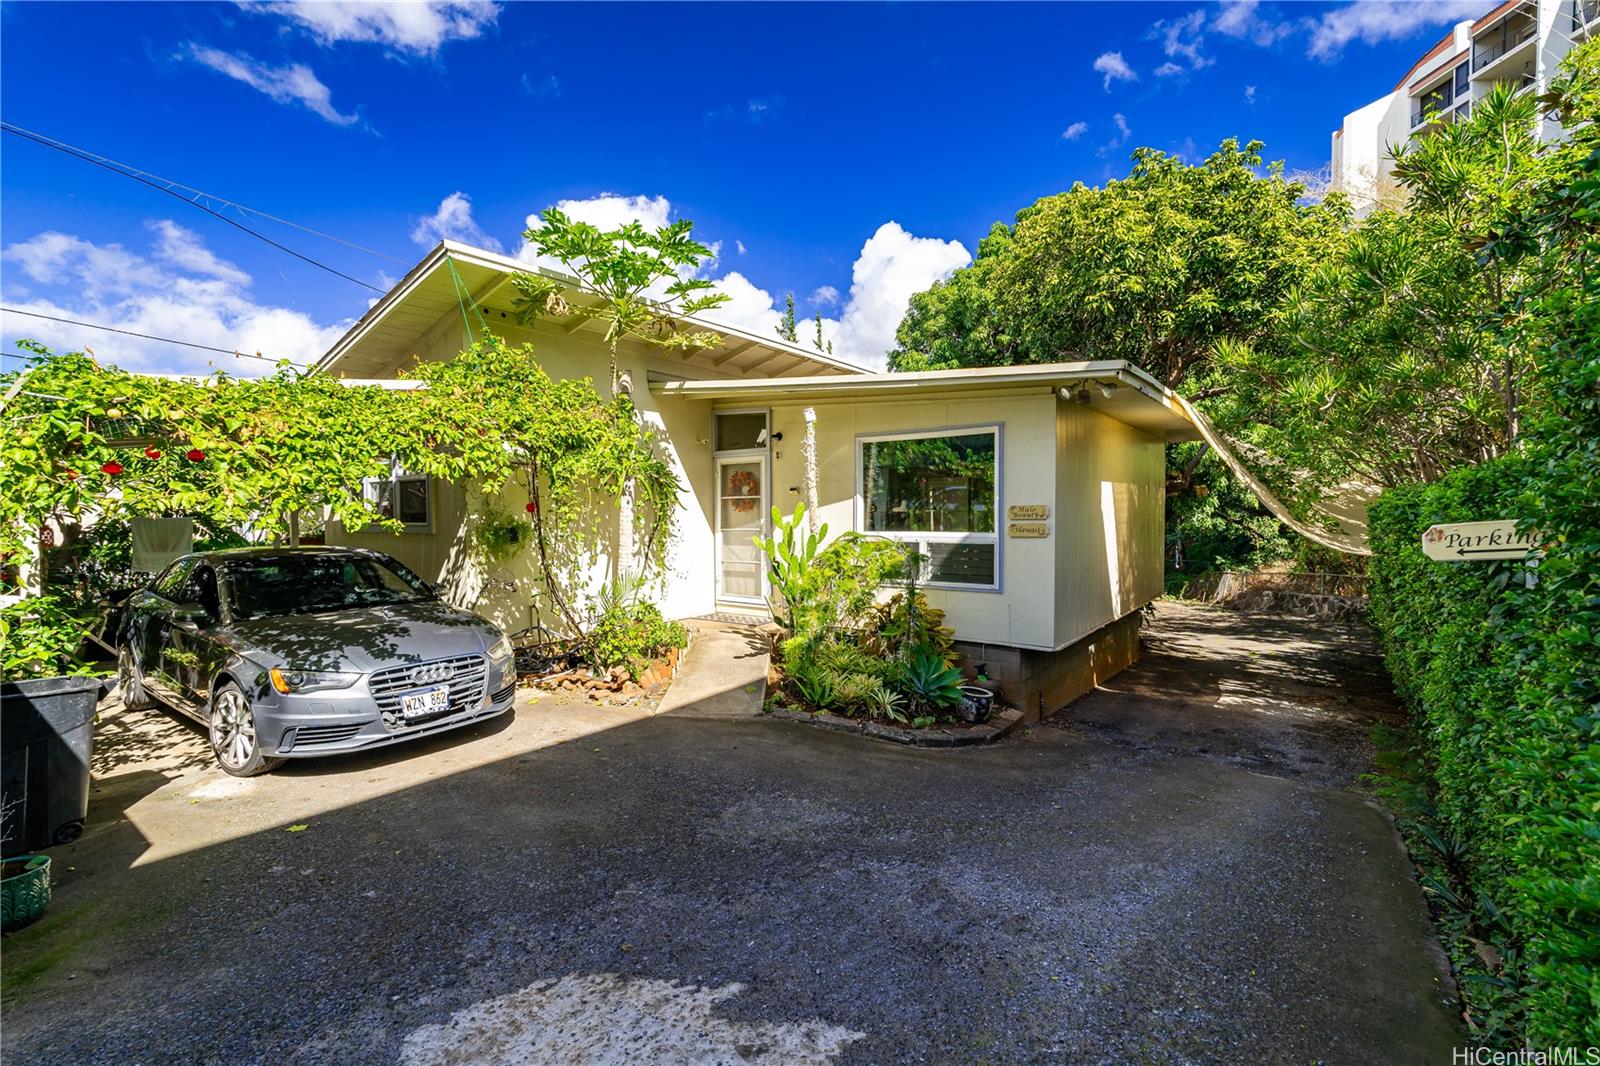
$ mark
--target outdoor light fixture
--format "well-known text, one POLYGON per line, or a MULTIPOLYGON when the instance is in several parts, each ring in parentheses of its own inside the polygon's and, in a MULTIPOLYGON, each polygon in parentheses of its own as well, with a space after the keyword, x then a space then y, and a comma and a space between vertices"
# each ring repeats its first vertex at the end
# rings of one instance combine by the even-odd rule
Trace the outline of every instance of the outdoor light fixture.
POLYGON ((1096 384, 1099 390, 1104 397, 1109 399, 1113 396, 1118 387, 1117 381, 1097 381, 1096 384))

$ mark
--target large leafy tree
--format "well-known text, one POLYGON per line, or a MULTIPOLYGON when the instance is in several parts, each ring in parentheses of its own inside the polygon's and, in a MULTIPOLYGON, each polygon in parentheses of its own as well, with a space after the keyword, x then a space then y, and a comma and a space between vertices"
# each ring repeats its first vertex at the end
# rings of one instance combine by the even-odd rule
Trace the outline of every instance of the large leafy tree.
MULTIPOLYGON (((1080 184, 1020 211, 1013 225, 995 224, 973 264, 913 298, 890 359, 893 368, 907 370, 1089 359, 1126 359, 1201 400, 1227 392, 1235 383, 1214 371, 1217 345, 1231 342, 1273 351, 1282 341, 1274 316, 1349 219, 1343 199, 1309 206, 1304 185, 1285 176, 1281 164, 1263 165, 1262 143, 1227 140, 1197 166, 1153 149, 1137 148, 1129 177, 1095 188, 1080 184)), ((1169 550, 1177 570, 1253 564, 1289 545, 1280 526, 1203 446, 1169 449, 1169 550)))
POLYGON ((1076 358, 1129 359, 1174 386, 1205 367, 1217 339, 1256 340, 1272 334, 1271 315, 1345 217, 1342 205, 1304 206, 1305 186, 1285 177, 1280 163, 1262 169, 1261 143, 1229 140, 1199 166, 1150 148, 1136 149, 1130 176, 1095 189, 1081 184, 1020 211, 1013 225, 997 224, 982 242, 975 263, 913 298, 889 360, 901 370, 1061 361, 1076 358))
POLYGON ((1504 455, 1517 438, 1533 373, 1534 350, 1505 329, 1507 317, 1522 313, 1507 297, 1521 285, 1521 267, 1496 257, 1480 257, 1479 247, 1497 215, 1523 200, 1551 169, 1566 167, 1564 149, 1546 150, 1532 136, 1539 105, 1532 96, 1500 86, 1476 104, 1471 119, 1447 125, 1397 151, 1396 180, 1409 197, 1402 206, 1377 210, 1352 228, 1309 271, 1269 321, 1276 334, 1270 342, 1230 339, 1213 350, 1217 373, 1232 386, 1207 409, 1215 421, 1273 457, 1280 487, 1301 501, 1348 479, 1380 486, 1434 480, 1452 468, 1504 455))

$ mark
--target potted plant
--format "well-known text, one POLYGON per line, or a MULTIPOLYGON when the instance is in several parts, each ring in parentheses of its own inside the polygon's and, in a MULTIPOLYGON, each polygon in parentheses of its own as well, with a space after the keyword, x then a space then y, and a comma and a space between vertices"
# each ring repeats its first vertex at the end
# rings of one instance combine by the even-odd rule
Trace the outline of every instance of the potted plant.
POLYGON ((957 708, 958 716, 965 722, 980 723, 986 720, 992 711, 996 693, 980 684, 967 684, 960 687, 961 700, 957 708))

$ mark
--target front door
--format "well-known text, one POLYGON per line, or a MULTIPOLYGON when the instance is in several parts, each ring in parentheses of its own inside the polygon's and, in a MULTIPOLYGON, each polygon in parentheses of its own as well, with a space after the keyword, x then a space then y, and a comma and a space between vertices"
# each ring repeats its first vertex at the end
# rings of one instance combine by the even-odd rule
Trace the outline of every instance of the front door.
POLYGON ((756 604, 764 602, 766 591, 766 558, 756 543, 757 538, 767 535, 767 463, 765 455, 717 458, 718 509, 717 540, 717 596, 718 600, 756 604))

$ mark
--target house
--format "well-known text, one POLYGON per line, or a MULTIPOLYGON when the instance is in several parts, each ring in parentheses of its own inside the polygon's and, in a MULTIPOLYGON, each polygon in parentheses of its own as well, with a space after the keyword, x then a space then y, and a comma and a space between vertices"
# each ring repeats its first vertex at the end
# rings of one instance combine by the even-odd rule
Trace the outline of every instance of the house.
MULTIPOLYGON (((619 352, 620 375, 642 417, 659 428, 684 491, 659 602, 668 617, 765 613, 766 571, 754 539, 767 533, 772 505, 786 512, 811 495, 810 510, 834 532, 861 530, 914 545, 924 558, 927 595, 945 614, 963 649, 1026 710, 1053 711, 1137 658, 1139 609, 1163 592, 1164 444, 1201 437, 1185 403, 1126 361, 1105 361, 901 374, 869 373, 817 350, 705 322, 721 334, 721 345, 684 354, 625 340, 619 352)), ((512 274, 531 268, 520 260, 446 241, 436 247, 341 338, 318 365, 354 379, 392 379, 415 359, 448 360, 470 343, 462 286, 493 328, 511 343, 531 342, 538 362, 554 377, 590 376, 605 390, 609 358, 598 323, 544 317, 519 327, 511 310, 512 274)), ((526 553, 503 565, 484 562, 471 550, 465 489, 398 471, 382 491, 406 532, 328 529, 328 542, 369 546, 390 553, 442 588, 449 598, 516 630, 537 621, 537 582, 526 553)), ((506 508, 520 514, 521 489, 507 487, 506 508)), ((574 281, 568 298, 585 299, 574 281)), ((604 580, 605 563, 589 579, 604 580)))

